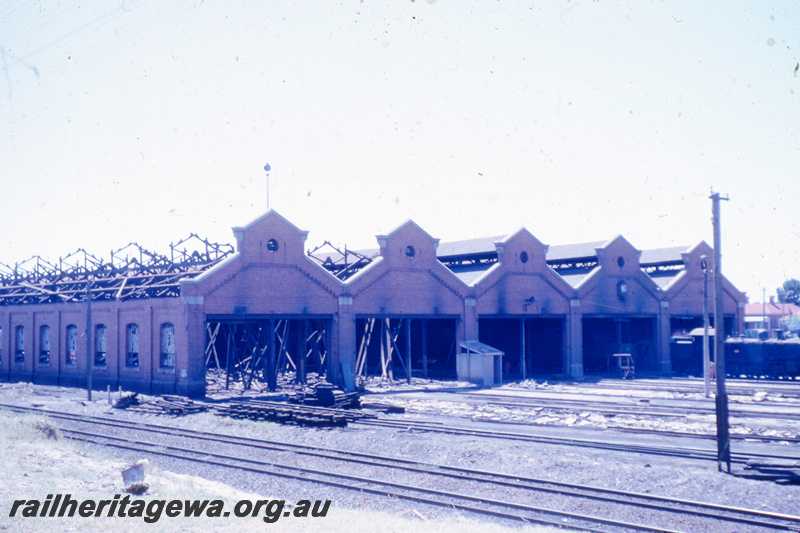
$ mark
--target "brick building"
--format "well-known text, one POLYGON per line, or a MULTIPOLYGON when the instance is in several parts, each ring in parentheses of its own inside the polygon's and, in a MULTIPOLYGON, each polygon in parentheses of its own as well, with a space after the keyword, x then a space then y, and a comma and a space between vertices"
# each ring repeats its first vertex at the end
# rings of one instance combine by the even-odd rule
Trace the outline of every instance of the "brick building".
MULTIPOLYGON (((672 370, 671 340, 676 333, 702 325, 704 269, 713 270, 713 250, 704 242, 693 246, 640 251, 621 236, 602 242, 547 247, 525 228, 501 237, 442 243, 410 220, 387 235, 378 236, 377 250, 357 252, 318 248, 312 253, 305 250, 307 234, 272 210, 243 228, 234 228, 236 249, 223 254, 196 253, 146 269, 141 261, 132 266, 69 272, 62 267, 38 276, 6 271, 0 282, 0 379, 83 386, 88 367, 87 350, 93 353, 93 382, 100 388, 119 385, 132 390, 203 395, 207 365, 214 364, 243 380, 260 375, 273 385, 278 371, 291 370, 301 379, 307 372, 327 372, 330 380, 345 385, 355 376, 371 374, 456 378, 456 356, 462 341, 477 340, 504 351, 503 370, 513 380, 535 375, 581 375, 614 371, 613 353, 632 353, 639 370, 666 374, 672 370), (87 342, 88 306, 83 288, 92 280, 91 347, 87 342)), ((745 295, 724 279, 725 332, 730 335, 743 332, 745 295)), ((713 303, 713 284, 708 282, 708 301, 713 303)))

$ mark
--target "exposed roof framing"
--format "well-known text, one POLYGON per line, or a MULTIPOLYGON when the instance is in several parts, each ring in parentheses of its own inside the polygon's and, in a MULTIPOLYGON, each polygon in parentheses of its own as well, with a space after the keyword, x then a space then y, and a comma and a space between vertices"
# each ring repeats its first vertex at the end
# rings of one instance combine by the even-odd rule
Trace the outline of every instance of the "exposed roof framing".
POLYGON ((307 252, 308 257, 315 261, 340 280, 346 280, 352 276, 364 267, 371 263, 372 259, 366 255, 362 253, 350 250, 345 246, 344 252, 327 241, 322 244, 307 252))
POLYGON ((454 272, 465 272, 477 270, 485 270, 498 261, 498 257, 496 252, 485 252, 472 254, 468 254, 444 256, 439 256, 437 259, 454 272))
POLYGON ((36 256, 17 264, 12 268, 0 263, 0 305, 20 305, 85 301, 88 287, 91 291, 93 300, 121 300, 172 297, 180 297, 180 280, 195 277, 235 251, 232 245, 212 243, 194 234, 170 246, 169 255, 164 255, 152 252, 135 243, 131 243, 111 253, 111 261, 107 262, 81 249, 59 259, 56 265, 36 256))
POLYGON ((685 270, 685 263, 682 261, 667 261, 659 263, 655 263, 641 264, 642 270, 650 276, 655 277, 674 276, 679 272, 685 270))
POLYGON ((547 260, 547 264, 555 271, 562 275, 566 275, 584 273, 590 271, 598 265, 598 260, 597 255, 593 256, 547 260))

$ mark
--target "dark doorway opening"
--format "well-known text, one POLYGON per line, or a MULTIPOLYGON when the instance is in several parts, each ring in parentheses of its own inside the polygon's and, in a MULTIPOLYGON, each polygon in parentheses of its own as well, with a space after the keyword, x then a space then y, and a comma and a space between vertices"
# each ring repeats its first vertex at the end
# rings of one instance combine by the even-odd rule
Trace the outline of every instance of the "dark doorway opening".
POLYGON ((479 320, 479 340, 504 352, 503 365, 503 376, 515 379, 524 379, 530 375, 545 375, 560 374, 564 372, 563 351, 564 319, 556 317, 551 318, 527 317, 493 318, 486 317, 479 320))
POLYGON ((380 376, 389 379, 409 379, 413 376, 434 379, 456 379, 457 322, 455 318, 364 316, 356 318, 356 345, 357 353, 355 374, 358 380, 362 380, 368 376, 380 376))
POLYGON ((656 320, 652 317, 583 317, 583 361, 585 373, 618 373, 617 362, 613 354, 631 354, 637 372, 655 372, 658 368, 656 342, 656 320))

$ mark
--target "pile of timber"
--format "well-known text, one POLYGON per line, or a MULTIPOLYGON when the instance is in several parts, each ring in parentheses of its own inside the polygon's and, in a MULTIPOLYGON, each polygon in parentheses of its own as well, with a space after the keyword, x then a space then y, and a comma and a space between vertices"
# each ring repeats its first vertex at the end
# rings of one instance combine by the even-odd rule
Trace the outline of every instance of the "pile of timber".
POLYGON ((217 414, 239 419, 245 419, 283 423, 290 423, 304 426, 327 427, 344 427, 350 422, 366 418, 376 418, 375 415, 339 409, 254 400, 246 401, 232 401, 229 405, 217 407, 217 414))
POLYGON ((120 399, 113 407, 118 408, 125 409, 129 411, 139 412, 162 415, 182 416, 190 414, 202 412, 208 409, 206 405, 197 403, 187 398, 171 395, 166 395, 148 400, 142 400, 136 392, 120 399))
POLYGON ((290 403, 307 406, 328 407, 334 409, 357 409, 361 407, 361 404, 358 392, 354 392, 346 393, 335 388, 332 384, 325 382, 320 382, 313 387, 313 391, 304 390, 291 394, 289 398, 290 403))

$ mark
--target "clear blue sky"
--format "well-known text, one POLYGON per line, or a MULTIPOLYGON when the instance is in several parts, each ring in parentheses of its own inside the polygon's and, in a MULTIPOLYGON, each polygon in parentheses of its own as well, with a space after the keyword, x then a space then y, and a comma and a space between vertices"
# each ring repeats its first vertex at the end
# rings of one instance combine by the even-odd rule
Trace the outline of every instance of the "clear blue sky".
POLYGON ((157 252, 194 231, 213 240, 232 242, 231 226, 244 225, 267 210, 264 164, 270 162, 271 206, 310 234, 309 246, 328 240, 357 247, 374 246, 374 237, 411 218, 436 237, 448 240, 507 233, 523 225, 547 245, 600 240, 622 234, 640 249, 712 241, 710 188, 731 196, 723 205, 723 267, 727 276, 755 302, 800 271, 800 13, 795 2, 594 1, 416 0, 322 2, 193 0, 55 1, 5 0, 0 6, 0 221, 0 261, 10 265, 36 254, 53 260, 80 247, 103 257, 133 240, 157 252))

